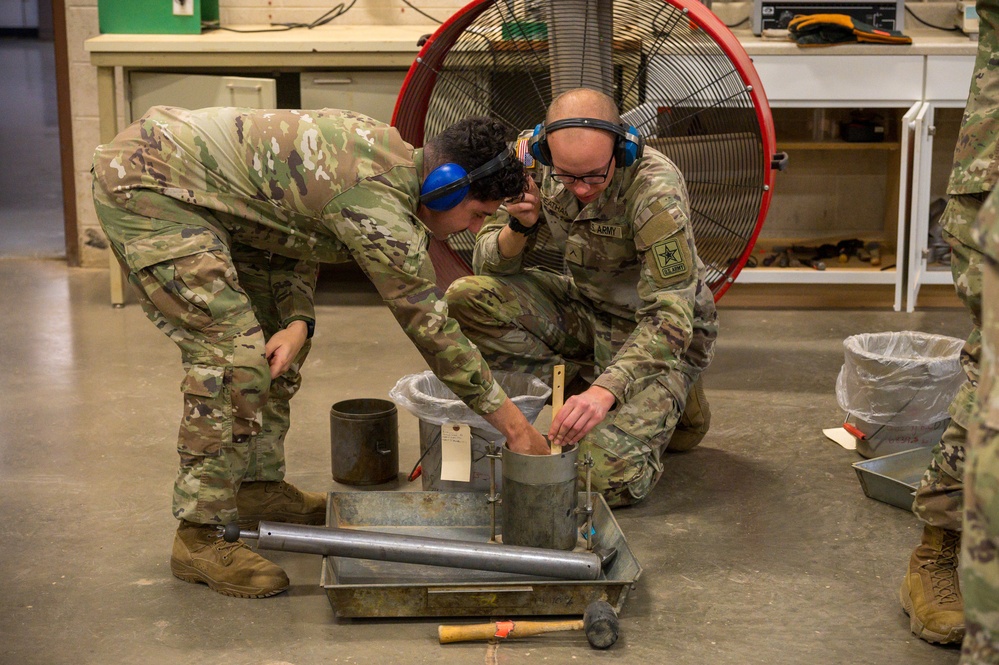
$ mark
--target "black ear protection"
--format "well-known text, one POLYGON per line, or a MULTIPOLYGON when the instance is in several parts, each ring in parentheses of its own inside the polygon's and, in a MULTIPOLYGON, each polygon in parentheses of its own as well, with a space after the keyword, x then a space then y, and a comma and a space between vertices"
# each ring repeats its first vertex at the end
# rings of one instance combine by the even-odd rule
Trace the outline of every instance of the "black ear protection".
POLYGON ((531 155, 539 162, 547 166, 552 166, 551 153, 547 138, 547 134, 561 129, 573 127, 582 127, 602 130, 615 135, 614 155, 615 165, 619 167, 629 167, 644 154, 644 140, 636 128, 630 125, 617 124, 603 120, 588 118, 569 118, 556 121, 548 125, 541 123, 537 125, 530 141, 529 148, 531 155))
POLYGON ((470 183, 480 180, 501 170, 511 160, 511 152, 507 149, 481 166, 468 173, 460 165, 453 163, 445 163, 431 171, 424 180, 421 187, 420 202, 430 209, 436 211, 446 211, 458 205, 467 196, 470 183))

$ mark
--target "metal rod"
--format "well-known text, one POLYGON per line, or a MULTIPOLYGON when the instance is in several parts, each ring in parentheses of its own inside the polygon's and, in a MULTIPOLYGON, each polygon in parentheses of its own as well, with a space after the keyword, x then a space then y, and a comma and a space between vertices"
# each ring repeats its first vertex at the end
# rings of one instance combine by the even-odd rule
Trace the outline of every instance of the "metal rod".
POLYGON ((576 509, 575 514, 583 514, 587 517, 585 519, 584 532, 587 552, 593 550, 592 538, 593 532, 593 507, 591 485, 591 471, 594 465, 594 461, 590 453, 586 452, 582 461, 576 464, 581 465, 586 468, 585 481, 585 492, 586 502, 584 507, 576 509))
POLYGON ((496 461, 499 457, 496 445, 490 441, 486 454, 489 459, 490 481, 490 492, 487 500, 490 505, 490 535, 489 542, 496 543, 496 512, 499 499, 496 489, 496 461))
POLYGON ((597 580, 601 574, 602 557, 593 552, 568 552, 559 550, 433 538, 328 527, 298 525, 273 522, 260 522, 258 531, 238 530, 238 525, 230 524, 225 529, 225 540, 235 540, 239 537, 258 539, 258 548, 323 555, 513 573, 544 577, 575 580, 597 580))
POLYGON ((594 461, 590 453, 587 452, 584 459, 586 466, 586 511, 587 515, 586 522, 586 549, 591 552, 593 548, 592 542, 593 526, 593 508, 591 488, 591 471, 594 465, 594 461))

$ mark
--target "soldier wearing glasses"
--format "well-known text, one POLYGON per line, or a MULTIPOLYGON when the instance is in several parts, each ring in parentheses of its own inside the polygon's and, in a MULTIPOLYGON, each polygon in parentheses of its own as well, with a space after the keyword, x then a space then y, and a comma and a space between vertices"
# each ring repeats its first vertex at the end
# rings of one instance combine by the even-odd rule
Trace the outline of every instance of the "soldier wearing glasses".
MULTIPOLYGON (((452 314, 493 367, 530 372, 550 382, 554 365, 565 364, 567 382, 585 366, 594 368, 592 385, 567 399, 548 432, 551 442, 566 445, 577 443, 594 457, 593 483, 612 506, 634 504, 646 498, 663 474, 664 452, 692 449, 706 433, 709 416, 699 377, 711 359, 718 326, 712 293, 705 283, 705 269, 698 257, 689 218, 689 200, 682 175, 668 158, 643 144, 635 129, 622 124, 613 100, 594 90, 574 89, 557 97, 531 139, 530 153, 541 165, 540 191, 532 180, 524 197, 507 203, 478 233, 474 257, 475 276, 455 281, 445 295, 452 314), (542 225, 565 261, 564 273, 529 267, 542 225)), ((525 449, 517 452, 544 454, 547 450, 525 449)))

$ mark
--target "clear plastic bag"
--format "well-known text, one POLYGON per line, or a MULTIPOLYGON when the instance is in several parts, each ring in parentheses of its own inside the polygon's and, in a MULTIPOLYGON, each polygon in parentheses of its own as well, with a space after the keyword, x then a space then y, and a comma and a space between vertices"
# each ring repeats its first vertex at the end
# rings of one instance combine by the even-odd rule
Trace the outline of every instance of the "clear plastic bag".
MULTIPOLYGON (((402 377, 390 391, 389 396, 399 405, 423 421, 438 425, 449 423, 466 424, 473 428, 485 429, 493 432, 497 431, 466 405, 430 371, 402 377)), ((530 374, 513 372, 494 371, 493 376, 514 403, 532 424, 543 408, 551 390, 544 382, 530 374)))
POLYGON ((960 352, 965 341, 951 337, 911 331, 856 334, 844 340, 845 360, 837 379, 836 390, 838 404, 844 410, 866 422, 881 425, 929 425, 949 417, 948 408, 955 394, 966 378, 960 363, 960 352))

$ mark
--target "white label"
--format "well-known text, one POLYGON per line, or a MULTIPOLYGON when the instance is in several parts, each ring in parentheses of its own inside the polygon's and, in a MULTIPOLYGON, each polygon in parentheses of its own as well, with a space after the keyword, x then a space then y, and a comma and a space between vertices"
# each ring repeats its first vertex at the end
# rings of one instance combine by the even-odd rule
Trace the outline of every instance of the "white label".
POLYGON ((193 16, 194 6, 195 0, 173 0, 173 14, 179 16, 193 16))
POLYGON ((471 478, 471 443, 470 426, 462 424, 446 423, 441 427, 441 453, 442 457, 441 480, 463 482, 469 482, 471 478))

